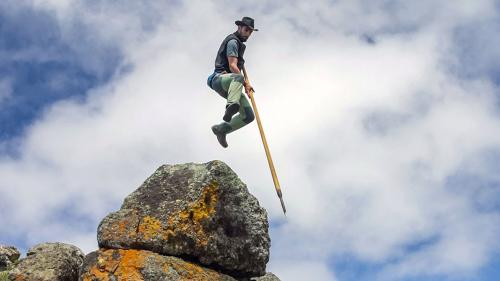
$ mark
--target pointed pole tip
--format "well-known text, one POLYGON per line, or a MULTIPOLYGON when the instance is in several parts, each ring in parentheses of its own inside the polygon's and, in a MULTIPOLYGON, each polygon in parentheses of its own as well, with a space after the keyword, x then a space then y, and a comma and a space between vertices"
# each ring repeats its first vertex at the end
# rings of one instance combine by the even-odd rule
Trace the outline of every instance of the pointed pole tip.
POLYGON ((285 216, 286 216, 286 210, 284 202, 281 196, 279 196, 279 197, 283 211, 285 216))

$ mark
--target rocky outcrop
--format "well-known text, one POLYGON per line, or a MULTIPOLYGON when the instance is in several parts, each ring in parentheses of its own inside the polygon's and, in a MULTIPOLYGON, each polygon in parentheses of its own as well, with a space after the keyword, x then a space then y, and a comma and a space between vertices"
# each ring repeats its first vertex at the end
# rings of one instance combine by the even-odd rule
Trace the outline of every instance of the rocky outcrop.
POLYGON ((190 163, 186 164, 162 166, 135 191, 126 198, 120 210, 107 216, 98 227, 98 241, 101 248, 146 250, 165 255, 183 257, 194 260, 202 264, 233 276, 242 277, 261 276, 265 274, 265 266, 269 259, 270 239, 268 233, 267 213, 259 204, 256 198, 248 192, 247 187, 227 165, 219 160, 201 164, 190 163))
POLYGON ((236 279, 213 270, 205 268, 193 263, 171 256, 165 256, 145 250, 137 250, 110 249, 106 250, 101 250, 88 254, 82 269, 83 274, 80 277, 79 281, 91 281, 98 280, 102 281, 125 280, 132 280, 155 281, 161 280, 178 281, 193 280, 216 281, 236 281, 236 279))
POLYGON ((12 247, 0 247, 0 266, 8 263, 8 271, 0 271, 0 280, 4 281, 7 274, 10 281, 179 281, 197 280, 204 281, 280 281, 276 276, 265 271, 269 257, 270 241, 268 230, 267 213, 259 204, 256 198, 250 194, 246 186, 226 164, 220 161, 212 161, 204 164, 191 163, 175 165, 162 165, 136 190, 127 197, 119 210, 106 216, 98 226, 98 239, 99 249, 85 256, 77 247, 61 243, 46 243, 37 245, 29 250, 26 258, 16 261, 19 257, 19 252, 12 247))
POLYGON ((28 251, 26 258, 21 259, 19 263, 9 274, 9 280, 24 281, 32 280, 41 281, 74 281, 78 279, 79 270, 83 262, 84 254, 79 248, 71 245, 60 243, 43 243, 35 246, 28 251))
POLYGON ((9 268, 19 259, 20 255, 20 253, 15 247, 11 246, 0 245, 0 272, 9 268))

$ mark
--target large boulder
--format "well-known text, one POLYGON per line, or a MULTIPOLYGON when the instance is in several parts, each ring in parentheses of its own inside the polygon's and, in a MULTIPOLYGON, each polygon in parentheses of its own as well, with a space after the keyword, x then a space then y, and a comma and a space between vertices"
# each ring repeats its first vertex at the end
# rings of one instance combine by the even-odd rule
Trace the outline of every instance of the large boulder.
POLYGON ((46 243, 42 244, 38 244, 29 250, 26 258, 21 259, 19 263, 9 274, 9 280, 19 280, 54 281, 73 281, 78 280, 78 274, 84 258, 84 253, 78 248, 71 245, 60 243, 46 243))
POLYGON ((119 211, 112 213, 102 220, 98 228, 98 243, 101 248, 130 249, 143 249, 170 256, 186 257, 202 264, 236 277, 264 276, 269 256, 270 240, 268 232, 267 213, 259 204, 256 198, 248 192, 247 187, 225 163, 217 160, 202 164, 191 163, 175 165, 162 165, 135 191, 126 198, 119 211))
POLYGON ((169 256, 165 256, 145 250, 103 249, 87 254, 82 268, 79 281, 103 281, 126 280, 159 281, 159 280, 180 281, 188 280, 221 281, 236 281, 236 279, 213 270, 202 267, 194 263, 183 260, 179 258, 169 256))
POLYGON ((5 270, 9 268, 13 265, 13 263, 19 259, 20 255, 20 253, 15 247, 11 246, 0 245, 0 271, 5 270))

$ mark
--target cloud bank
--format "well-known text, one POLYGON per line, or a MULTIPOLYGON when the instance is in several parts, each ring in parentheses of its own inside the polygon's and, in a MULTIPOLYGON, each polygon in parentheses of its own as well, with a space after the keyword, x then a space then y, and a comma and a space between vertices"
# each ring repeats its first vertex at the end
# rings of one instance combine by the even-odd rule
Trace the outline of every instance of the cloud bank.
MULTIPOLYGON (((495 168, 500 155, 500 126, 498 110, 498 54, 493 48, 498 32, 498 8, 495 1, 457 1, 452 5, 444 1, 318 1, 313 4, 299 1, 253 1, 251 5, 226 1, 153 1, 140 5, 131 0, 122 3, 36 0, 3 4, 46 12, 57 25, 64 43, 81 66, 97 76, 108 70, 108 50, 116 50, 111 76, 86 90, 83 98, 64 97, 46 106, 41 116, 23 128, 22 136, 1 141, 0 148, 0 240, 27 247, 42 241, 62 241, 76 244, 87 252, 96 248, 95 230, 101 218, 120 207, 121 201, 161 164, 223 160, 235 170, 269 212, 272 244, 269 269, 285 280, 408 280, 413 277, 469 280, 499 255, 499 177, 495 168), (245 15, 253 16, 259 29, 248 41, 246 54, 247 68, 256 90, 256 99, 289 211, 287 219, 282 216, 255 123, 228 136, 229 149, 220 148, 209 127, 223 117, 224 100, 205 86, 206 77, 212 72, 214 56, 222 38, 235 29, 234 21, 245 15), (471 33, 486 45, 467 41, 471 33), (92 37, 82 37, 82 30, 91 31, 92 37)), ((0 88, 0 99, 16 97, 6 84, 0 88)))

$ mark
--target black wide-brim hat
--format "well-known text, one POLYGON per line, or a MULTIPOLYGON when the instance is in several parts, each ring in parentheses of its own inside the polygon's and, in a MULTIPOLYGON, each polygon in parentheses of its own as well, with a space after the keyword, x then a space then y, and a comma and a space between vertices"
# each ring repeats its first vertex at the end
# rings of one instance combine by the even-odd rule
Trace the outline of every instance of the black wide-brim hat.
POLYGON ((250 27, 253 31, 258 31, 258 29, 254 28, 254 19, 249 17, 243 17, 242 20, 239 20, 235 21, 235 24, 239 26, 246 26, 250 27))

